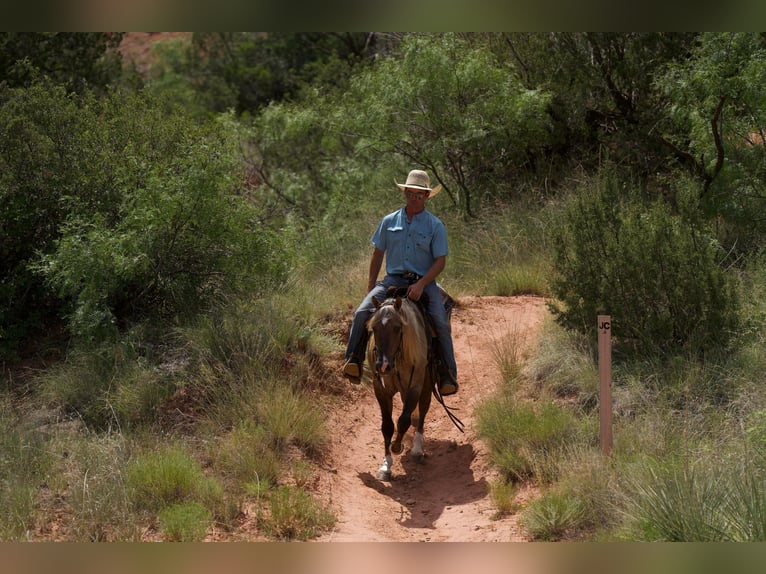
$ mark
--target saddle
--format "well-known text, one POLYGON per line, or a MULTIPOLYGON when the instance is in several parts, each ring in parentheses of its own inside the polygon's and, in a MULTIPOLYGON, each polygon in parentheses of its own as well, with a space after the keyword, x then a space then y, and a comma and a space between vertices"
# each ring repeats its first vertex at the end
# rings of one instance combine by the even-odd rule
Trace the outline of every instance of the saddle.
MULTIPOLYGON (((436 334, 430 314, 428 312, 428 306, 429 300, 427 295, 423 292, 419 301, 415 302, 422 314, 431 338, 435 338, 436 334)), ((441 286, 437 285, 440 293, 445 310, 447 320, 450 324, 452 311, 455 305, 455 301, 441 286)), ((408 287, 404 287, 390 286, 386 292, 386 298, 406 297, 408 287)))

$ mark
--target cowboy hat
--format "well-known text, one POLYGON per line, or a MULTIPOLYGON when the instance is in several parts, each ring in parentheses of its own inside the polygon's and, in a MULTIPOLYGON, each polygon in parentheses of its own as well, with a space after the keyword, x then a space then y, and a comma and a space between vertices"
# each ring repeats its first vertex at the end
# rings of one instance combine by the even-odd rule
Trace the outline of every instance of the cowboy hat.
POLYGON ((442 189, 442 185, 440 184, 433 188, 430 188, 430 180, 428 174, 424 171, 415 169, 410 171, 404 184, 400 184, 394 180, 396 185, 403 190, 408 189, 418 189, 430 192, 429 193, 429 198, 432 198, 438 194, 442 189))

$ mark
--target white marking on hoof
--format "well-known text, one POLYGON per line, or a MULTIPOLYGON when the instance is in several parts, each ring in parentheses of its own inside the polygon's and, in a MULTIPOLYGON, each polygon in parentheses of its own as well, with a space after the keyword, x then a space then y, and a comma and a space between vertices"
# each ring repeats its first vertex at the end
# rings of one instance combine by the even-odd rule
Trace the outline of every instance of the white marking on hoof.
POLYGON ((423 434, 416 431, 414 435, 413 445, 411 451, 411 455, 416 462, 421 462, 424 456, 423 445, 423 434))
POLYGON ((391 456, 386 456, 383 463, 379 469, 377 475, 377 479, 387 481, 391 479, 391 469, 393 461, 391 456))

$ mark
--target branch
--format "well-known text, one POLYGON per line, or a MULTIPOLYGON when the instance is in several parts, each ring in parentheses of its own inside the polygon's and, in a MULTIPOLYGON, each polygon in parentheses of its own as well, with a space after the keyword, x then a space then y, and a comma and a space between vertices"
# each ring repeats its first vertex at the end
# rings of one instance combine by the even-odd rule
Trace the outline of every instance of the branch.
POLYGON ((716 151, 716 164, 712 174, 707 182, 703 191, 703 195, 707 192, 711 182, 718 174, 721 170, 723 166, 725 155, 724 149, 720 132, 720 125, 723 106, 726 100, 726 96, 721 96, 712 119, 711 120, 711 125, 716 151))

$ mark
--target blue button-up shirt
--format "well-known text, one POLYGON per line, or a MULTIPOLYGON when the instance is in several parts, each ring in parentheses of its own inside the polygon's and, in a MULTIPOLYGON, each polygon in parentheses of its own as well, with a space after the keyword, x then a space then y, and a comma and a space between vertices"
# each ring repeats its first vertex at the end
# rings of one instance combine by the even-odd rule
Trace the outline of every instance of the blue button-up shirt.
POLYGON ((433 264, 435 258, 448 255, 448 246, 446 228, 438 218, 426 210, 414 215, 411 222, 407 221, 406 211, 404 207, 383 218, 372 237, 372 244, 386 254, 386 273, 391 274, 400 274, 406 272, 413 272, 423 276, 433 264))

